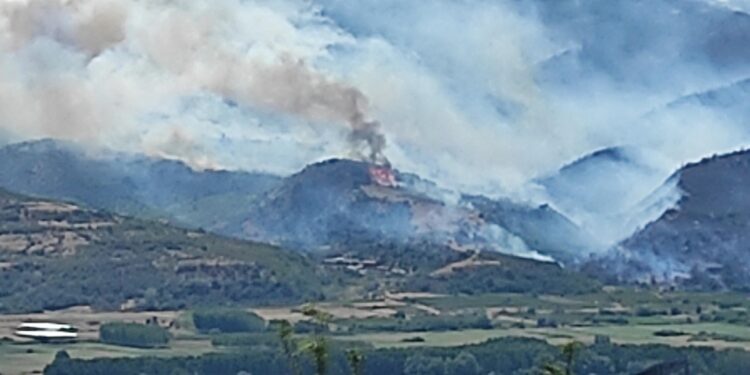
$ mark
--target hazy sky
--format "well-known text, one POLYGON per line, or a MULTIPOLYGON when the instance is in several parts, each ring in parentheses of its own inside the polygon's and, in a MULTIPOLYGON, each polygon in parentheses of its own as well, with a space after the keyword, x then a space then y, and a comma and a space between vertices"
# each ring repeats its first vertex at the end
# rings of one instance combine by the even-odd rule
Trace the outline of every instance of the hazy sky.
MULTIPOLYGON (((0 3, 0 130, 14 140, 44 137, 59 137, 114 148, 182 159, 199 168, 222 167, 290 173, 310 162, 334 156, 358 157, 379 146, 397 168, 413 171, 448 186, 475 191, 535 198, 527 183, 588 152, 607 146, 628 145, 652 151, 656 182, 683 163, 711 153, 735 149, 748 143, 747 126, 718 108, 696 103, 674 107, 667 104, 691 93, 722 87, 747 77, 750 58, 734 47, 750 29, 746 16, 734 14, 719 0, 528 1, 272 0, 14 0, 0 3)), ((741 95, 721 106, 741 105, 746 98, 741 95)), ((735 8, 748 3, 734 0, 735 8)))

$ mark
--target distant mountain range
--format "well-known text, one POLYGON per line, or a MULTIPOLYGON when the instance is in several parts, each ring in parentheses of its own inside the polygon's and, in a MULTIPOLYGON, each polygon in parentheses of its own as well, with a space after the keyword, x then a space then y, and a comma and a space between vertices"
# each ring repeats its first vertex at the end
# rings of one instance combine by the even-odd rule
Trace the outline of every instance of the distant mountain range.
POLYGON ((665 108, 661 109, 660 113, 666 113, 677 112, 681 110, 692 106, 696 106, 704 110, 714 111, 718 118, 732 119, 740 123, 747 123, 750 119, 750 108, 745 104, 750 98, 750 78, 745 78, 720 87, 684 96, 667 104, 665 108))
MULTIPOLYGON (((598 213, 591 219, 598 219, 605 230, 619 221, 626 226, 628 235, 620 240, 610 249, 585 265, 584 269, 613 282, 665 283, 690 287, 719 289, 750 290, 750 263, 747 256, 750 237, 750 191, 746 187, 750 181, 750 152, 744 151, 714 156, 682 167, 649 193, 643 189, 643 180, 648 186, 653 184, 648 159, 633 150, 625 148, 611 148, 594 152, 564 167, 557 173, 539 181, 547 190, 552 200, 567 213, 598 213), (623 221, 629 217, 640 217, 640 221, 629 223, 623 221)), ((725 89, 694 96, 684 100, 703 100, 706 104, 727 95, 725 89)), ((726 90, 743 90, 743 82, 726 90)))
POLYGON ((262 173, 219 171, 196 171, 181 162, 112 152, 103 150, 91 151, 70 143, 48 139, 8 145, 0 149, 0 187, 27 195, 71 201, 89 207, 131 216, 164 219, 180 225, 211 230, 231 219, 237 207, 248 204, 256 195, 269 189, 281 181, 279 177, 262 173))
POLYGON ((13 313, 62 309, 75 306, 89 306, 97 310, 140 310, 179 309, 187 307, 302 303, 330 298, 360 298, 369 294, 377 295, 390 291, 475 294, 479 293, 520 292, 560 294, 596 291, 599 285, 596 281, 553 263, 520 258, 495 252, 480 252, 418 240, 389 242, 387 237, 369 243, 361 239, 323 253, 304 254, 269 245, 217 236, 201 230, 183 229, 156 221, 137 219, 86 208, 68 202, 23 196, 0 189, 0 277, 3 287, 0 291, 0 312, 13 313))
POLYGON ((695 66, 707 65, 720 74, 747 74, 750 51, 746 47, 750 41, 750 14, 727 8, 731 1, 693 0, 641 0, 610 2, 594 0, 573 1, 534 1, 535 9, 546 26, 559 34, 560 38, 574 40, 575 46, 543 62, 541 80, 564 86, 577 81, 597 80, 598 72, 617 79, 624 85, 651 85, 672 80, 677 81, 687 73, 678 69, 664 69, 669 66, 680 66, 691 63, 695 66))
POLYGON ((610 244, 620 241, 634 232, 638 226, 657 217, 679 198, 676 193, 665 205, 660 202, 650 202, 644 201, 663 185, 666 176, 664 172, 660 171, 655 162, 656 156, 646 154, 640 150, 632 147, 612 147, 599 150, 584 156, 564 166, 556 172, 535 181, 543 187, 551 204, 597 236, 603 242, 610 244), (649 211, 656 208, 655 214, 649 211))
MULTIPOLYGON (((394 256, 385 249, 401 252, 430 248, 457 254, 498 253, 545 262, 555 261, 615 282, 664 282, 696 287, 743 289, 749 287, 748 262, 744 262, 750 217, 746 213, 750 199, 745 187, 750 180, 750 153, 742 152, 710 158, 682 168, 661 185, 652 180, 653 188, 633 188, 650 174, 649 157, 629 148, 605 149, 584 157, 537 181, 549 194, 551 205, 537 205, 448 191, 420 177, 388 167, 344 159, 335 159, 313 164, 293 176, 280 177, 259 173, 219 171, 196 171, 179 162, 112 153, 92 153, 68 144, 48 140, 10 145, 0 149, 0 186, 29 195, 69 201, 87 207, 150 219, 162 219, 189 228, 204 228, 215 233, 323 255, 351 254, 366 258, 368 251, 385 259, 394 256), (614 222, 636 217, 640 219, 624 226, 632 230, 610 248, 590 226, 580 226, 579 212, 593 212, 614 222)), ((434 264, 436 268, 461 259, 449 257, 434 264)), ((399 259, 391 259, 390 267, 401 267, 399 259)), ((423 272, 436 271, 428 266, 423 272)), ((412 262, 412 270, 421 268, 412 262)))
POLYGON ((552 175, 538 180, 553 201, 565 211, 576 212, 589 212, 605 214, 616 214, 626 210, 640 200, 662 182, 657 180, 652 186, 643 188, 635 186, 634 182, 650 179, 654 172, 653 168, 636 149, 625 147, 612 147, 599 150, 587 155, 568 164, 552 175), (618 197, 614 201, 611 197, 618 197))
POLYGON ((248 211, 248 217, 233 235, 308 249, 324 246, 345 246, 353 242, 376 239, 399 242, 422 241, 445 244, 464 249, 490 250, 537 259, 573 260, 578 256, 592 251, 596 241, 576 225, 548 206, 536 207, 505 200, 493 200, 485 197, 461 195, 442 190, 430 182, 413 175, 361 162, 335 159, 311 165, 299 173, 287 178, 277 187, 263 195, 248 211))
POLYGON ((490 249, 533 258, 571 260, 591 251, 595 243, 590 235, 548 206, 534 207, 505 200, 495 201, 486 198, 464 196, 446 191, 414 175, 351 160, 333 160, 311 165, 299 173, 285 178, 258 173, 219 171, 196 171, 181 162, 104 152, 92 153, 73 145, 50 140, 8 145, 0 149, 0 187, 30 195, 71 201, 94 208, 140 217, 162 219, 191 228, 199 228, 234 237, 274 243, 307 251, 325 247, 334 247, 372 238, 403 242, 423 240, 477 249, 490 249))
POLYGON ((624 241, 601 266, 606 274, 615 269, 620 280, 666 281, 703 288, 750 290, 750 205, 750 151, 740 151, 734 153, 711 157, 686 166, 678 171, 671 179, 682 192, 682 197, 674 208, 669 210, 624 241))

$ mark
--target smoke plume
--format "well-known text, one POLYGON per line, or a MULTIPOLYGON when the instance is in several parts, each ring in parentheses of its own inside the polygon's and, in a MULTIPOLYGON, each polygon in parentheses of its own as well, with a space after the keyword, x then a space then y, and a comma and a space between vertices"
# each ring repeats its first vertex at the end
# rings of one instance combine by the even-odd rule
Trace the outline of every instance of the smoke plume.
MULTIPOLYGON (((223 34, 225 28, 244 21, 231 15, 235 8, 244 6, 240 1, 212 6, 210 2, 163 1, 150 4, 143 2, 76 0, 29 0, 0 4, 0 19, 5 38, 1 48, 11 56, 2 72, 0 86, 15 97, 5 100, 7 117, 3 123, 22 136, 68 138, 89 141, 113 130, 137 138, 139 118, 150 111, 141 101, 121 102, 130 98, 106 98, 123 94, 139 95, 132 90, 157 90, 158 102, 201 92, 212 94, 249 108, 294 116, 317 126, 342 124, 348 126, 345 138, 350 145, 349 154, 374 162, 384 162, 385 136, 381 133, 379 122, 367 119, 368 100, 360 90, 312 67, 306 61, 310 56, 304 51, 294 51, 297 47, 263 41, 266 45, 248 53, 223 34), (126 82, 94 81, 100 64, 114 76, 100 79, 125 79, 124 74, 146 74, 155 81, 130 75, 132 87, 117 86, 126 82), (12 75, 14 69, 25 69, 20 78, 12 75), (70 59, 68 63, 60 63, 57 59, 70 59), (25 108, 22 114, 12 108, 25 108), (111 119, 123 115, 130 118, 111 119)), ((254 6, 246 11, 253 17, 261 17, 273 11, 259 6, 254 6)), ((175 131, 162 142, 173 151, 195 149, 190 147, 174 148, 175 131)), ((282 25, 290 23, 286 15, 276 15, 282 25)), ((271 32, 270 39, 276 38, 285 31, 271 32)), ((188 152, 183 157, 189 162, 196 159, 188 152)), ((157 145, 150 136, 147 150, 157 145)), ((260 42, 250 39, 249 44, 260 42)))
POLYGON ((638 196, 596 195, 622 212, 571 209, 565 212, 580 224, 629 222, 627 228, 592 228, 616 238, 642 224, 627 215, 679 166, 712 153, 734 150, 750 143, 745 106, 749 94, 741 89, 719 101, 685 100, 694 94, 718 91, 750 77, 750 17, 744 0, 562 1, 468 0, 464 1, 334 0, 6 0, 0 4, 0 134, 13 140, 54 137, 126 151, 145 152, 183 160, 201 168, 220 166, 288 174, 314 161, 340 155, 398 166, 457 190, 507 196, 542 204, 553 198, 534 181, 555 173, 561 166, 597 149, 623 145, 655 156, 643 173, 628 174, 638 196))

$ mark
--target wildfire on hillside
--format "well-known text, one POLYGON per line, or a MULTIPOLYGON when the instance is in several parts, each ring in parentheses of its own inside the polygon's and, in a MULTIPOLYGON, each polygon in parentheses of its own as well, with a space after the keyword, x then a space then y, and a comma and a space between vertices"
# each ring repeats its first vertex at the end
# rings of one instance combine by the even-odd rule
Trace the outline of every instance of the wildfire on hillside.
POLYGON ((397 183, 395 175, 393 171, 390 167, 384 166, 372 166, 369 171, 372 180, 375 184, 386 187, 396 187, 397 183))

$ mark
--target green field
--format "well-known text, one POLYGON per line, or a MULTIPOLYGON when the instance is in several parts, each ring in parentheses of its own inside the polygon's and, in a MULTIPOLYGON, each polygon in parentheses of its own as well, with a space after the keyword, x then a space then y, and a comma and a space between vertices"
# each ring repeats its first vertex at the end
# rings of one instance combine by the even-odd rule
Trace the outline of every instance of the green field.
POLYGON ((750 328, 728 324, 716 323, 700 323, 689 325, 685 324, 669 325, 639 325, 617 326, 543 328, 520 329, 516 328, 481 330, 469 330, 442 332, 430 332, 418 333, 390 332, 359 334, 342 337, 347 340, 369 342, 379 348, 425 346, 446 347, 480 343, 494 338, 509 337, 528 337, 544 339, 553 344, 559 344, 574 340, 585 343, 593 343, 595 335, 608 335, 614 343, 627 344, 662 344, 674 346, 708 346, 724 348, 733 347, 750 350, 750 328), (746 342, 725 342, 718 340, 714 340, 703 342, 688 342, 689 335, 674 337, 657 337, 653 333, 665 329, 676 330, 691 334, 702 332, 736 336, 746 339, 746 342), (424 342, 410 342, 406 340, 417 337, 422 338, 424 342))
MULTIPOLYGON (((557 345, 574 340, 586 343, 592 343, 595 335, 608 335, 614 343, 631 344, 663 344, 673 346, 709 346, 721 348, 735 347, 750 350, 750 327, 723 323, 698 323, 694 324, 681 324, 573 327, 543 328, 499 328, 482 330, 474 329, 440 332, 390 332, 368 333, 335 336, 337 340, 367 342, 378 348, 398 348, 419 346, 448 347, 480 343, 494 338, 509 337, 529 337, 542 339, 557 345), (693 334, 703 332, 735 336, 748 340, 744 342, 725 342, 718 340, 699 342, 689 342, 690 335, 673 337, 656 337, 653 332, 668 329, 693 334), (415 337, 422 338, 423 342, 404 342, 415 337)), ((149 356, 166 357, 192 356, 213 352, 233 350, 225 347, 213 347, 208 336, 195 335, 194 337, 181 337, 172 341, 169 348, 161 349, 138 349, 107 345, 95 342, 84 342, 68 344, 16 344, 6 343, 0 344, 0 372, 5 375, 26 374, 41 370, 53 360, 56 351, 65 350, 74 358, 125 357, 149 356)))
MULTIPOLYGON (((342 342, 359 342, 379 348, 430 347, 449 347, 480 343, 494 338, 523 337, 541 339, 555 345, 575 341, 592 344, 597 336, 604 337, 617 344, 662 344, 672 346, 708 346, 716 348, 740 348, 750 351, 750 300, 742 294, 664 293, 626 289, 611 289, 600 293, 565 296, 494 294, 471 296, 448 296, 388 297, 365 301, 327 302, 316 306, 331 315, 331 337, 342 342)), ((251 339, 215 348, 211 342, 218 334, 197 333, 190 323, 191 312, 160 312, 163 321, 175 320, 181 328, 172 331, 173 339, 166 349, 135 349, 101 344, 96 341, 96 327, 86 327, 82 342, 67 344, 16 343, 6 340, 0 342, 0 372, 4 375, 29 373, 43 369, 59 350, 65 350, 74 358, 125 357, 153 356, 162 357, 189 356, 222 351, 242 350, 243 345, 255 345, 251 339)), ((138 320, 156 314, 145 312, 135 316, 119 313, 91 313, 87 315, 72 311, 68 315, 64 312, 53 315, 57 320, 79 322, 97 321, 138 320)), ((299 314, 299 305, 253 310, 267 320, 305 318, 299 314)), ((264 346, 275 341, 275 331, 265 332, 264 346)), ((13 316, 0 316, 5 318, 6 329, 14 328, 13 316)))
POLYGON ((61 350, 67 351, 71 357, 76 358, 123 357, 155 356, 160 357, 172 357, 196 355, 217 351, 211 345, 211 341, 206 339, 173 340, 168 349, 139 349, 108 345, 95 342, 83 342, 67 344, 52 344, 32 343, 18 344, 4 343, 0 344, 0 373, 5 375, 24 374, 42 370, 47 364, 51 363, 56 353, 61 350))
MULTIPOLYGON (((378 347, 451 346, 479 343, 492 338, 521 336, 543 339, 555 345, 573 340, 591 344, 597 335, 608 337, 613 343, 630 344, 647 344, 654 343, 675 346, 710 346, 718 348, 734 347, 750 350, 750 301, 747 296, 735 293, 723 294, 643 291, 631 289, 611 289, 600 293, 564 297, 556 296, 538 296, 514 294, 496 294, 469 296, 442 296, 416 299, 410 302, 434 308, 444 316, 453 317, 470 312, 487 314, 491 319, 493 329, 466 329, 437 332, 399 332, 397 328, 380 331, 357 332, 346 339, 369 342, 378 347)), ((360 322, 359 328, 367 326, 360 322)))

